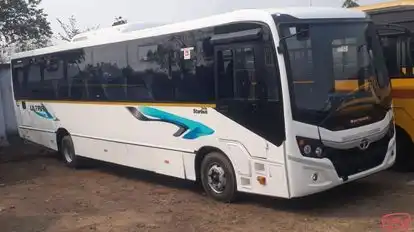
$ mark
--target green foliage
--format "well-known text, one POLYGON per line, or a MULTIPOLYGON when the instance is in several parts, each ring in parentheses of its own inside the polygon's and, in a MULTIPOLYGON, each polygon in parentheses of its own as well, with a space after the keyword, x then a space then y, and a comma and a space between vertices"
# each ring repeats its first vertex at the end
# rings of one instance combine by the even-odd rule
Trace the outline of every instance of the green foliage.
POLYGON ((47 16, 42 9, 38 8, 41 0, 0 0, 0 46, 7 46, 14 44, 22 50, 43 47, 47 45, 53 33, 51 29, 50 24, 47 20, 47 16))
POLYGON ((128 23, 128 21, 121 16, 120 17, 116 17, 114 23, 113 22, 112 26, 116 26, 128 23))
POLYGON ((68 18, 68 23, 64 23, 62 20, 58 19, 57 20, 61 27, 63 31, 63 33, 58 33, 59 40, 60 39, 65 41, 69 41, 68 42, 72 40, 72 38, 78 34, 89 31, 98 29, 99 27, 99 25, 94 27, 88 28, 87 28, 84 30, 79 29, 76 18, 72 15, 72 16, 68 18))
POLYGON ((344 0, 342 7, 344 8, 348 8, 359 7, 360 5, 358 4, 358 0, 344 0))

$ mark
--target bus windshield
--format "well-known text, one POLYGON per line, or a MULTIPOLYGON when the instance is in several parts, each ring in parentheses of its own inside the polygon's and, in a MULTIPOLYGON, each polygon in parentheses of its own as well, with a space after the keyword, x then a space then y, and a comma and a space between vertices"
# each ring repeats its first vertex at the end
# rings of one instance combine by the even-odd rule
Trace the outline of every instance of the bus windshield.
POLYGON ((280 27, 283 38, 281 43, 284 49, 290 87, 294 119, 300 121, 321 126, 331 130, 347 129, 382 120, 391 104, 389 79, 379 40, 372 23, 367 22, 345 23, 329 23, 287 24, 280 27), (350 123, 361 117, 366 117, 366 120, 356 120, 360 123, 350 123))

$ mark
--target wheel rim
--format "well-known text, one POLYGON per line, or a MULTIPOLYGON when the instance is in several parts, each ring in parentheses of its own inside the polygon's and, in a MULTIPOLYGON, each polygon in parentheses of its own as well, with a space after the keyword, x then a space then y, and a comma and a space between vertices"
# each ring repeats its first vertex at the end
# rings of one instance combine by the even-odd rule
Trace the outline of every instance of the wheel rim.
POLYGON ((224 192, 226 185, 226 174, 223 168, 218 164, 212 164, 208 170, 208 176, 207 174, 208 180, 208 184, 211 189, 216 193, 219 194, 224 192))
POLYGON ((70 150, 66 142, 64 142, 63 151, 64 156, 67 162, 70 163, 73 161, 73 154, 70 150))

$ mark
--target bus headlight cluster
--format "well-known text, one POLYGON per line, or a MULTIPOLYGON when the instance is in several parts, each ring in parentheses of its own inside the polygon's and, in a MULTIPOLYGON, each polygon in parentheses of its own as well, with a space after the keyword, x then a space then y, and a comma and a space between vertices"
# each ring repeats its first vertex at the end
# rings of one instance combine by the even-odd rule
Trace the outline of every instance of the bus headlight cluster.
POLYGON ((311 139, 302 137, 297 137, 297 139, 298 145, 302 155, 307 157, 316 158, 324 158, 324 147, 320 140, 315 139, 311 139))

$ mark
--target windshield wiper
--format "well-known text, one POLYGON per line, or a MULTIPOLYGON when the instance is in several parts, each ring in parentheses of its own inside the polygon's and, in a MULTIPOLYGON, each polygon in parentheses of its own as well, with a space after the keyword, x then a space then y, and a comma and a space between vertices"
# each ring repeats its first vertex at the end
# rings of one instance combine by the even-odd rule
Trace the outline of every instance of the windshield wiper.
MULTIPOLYGON (((330 110, 328 114, 320 123, 317 124, 318 128, 322 126, 334 113, 338 112, 338 109, 350 98, 348 97, 354 94, 354 90, 353 92, 349 93, 344 96, 340 97, 338 102, 335 107, 334 110, 330 110)), ((327 101, 325 109, 327 108, 327 110, 331 109, 332 107, 332 100, 330 97, 327 101)), ((359 88, 358 89, 359 91, 359 88)))
MULTIPOLYGON (((355 91, 351 91, 353 92, 346 94, 347 95, 341 97, 337 105, 334 110, 329 111, 328 115, 319 123, 318 123, 317 127, 319 139, 322 143, 322 138, 320 132, 320 128, 331 116, 337 112, 338 112, 338 110, 349 98, 349 96, 355 93, 355 91)), ((358 87, 357 91, 361 88, 359 87, 358 87)))
POLYGON ((305 33, 309 31, 309 29, 305 29, 301 30, 293 34, 291 34, 287 36, 281 37, 279 40, 279 45, 277 49, 278 53, 284 53, 284 49, 285 49, 283 45, 282 46, 282 42, 289 38, 305 33))
MULTIPOLYGON (((325 122, 333 115, 344 108, 340 107, 343 105, 349 100, 355 99, 354 95, 356 91, 360 91, 361 87, 360 85, 357 89, 349 93, 344 96, 340 97, 338 102, 333 110, 330 110, 326 117, 317 124, 319 136, 321 140, 320 131, 320 127, 322 127, 325 122)), ((366 104, 369 104, 375 107, 379 107, 381 109, 385 111, 389 111, 391 107, 383 106, 382 104, 375 102, 371 102, 373 103, 366 102, 366 104)), ((332 108, 332 101, 330 97, 327 101, 325 108, 326 109, 328 110, 332 108)), ((369 88, 373 88, 371 83, 369 88)))

